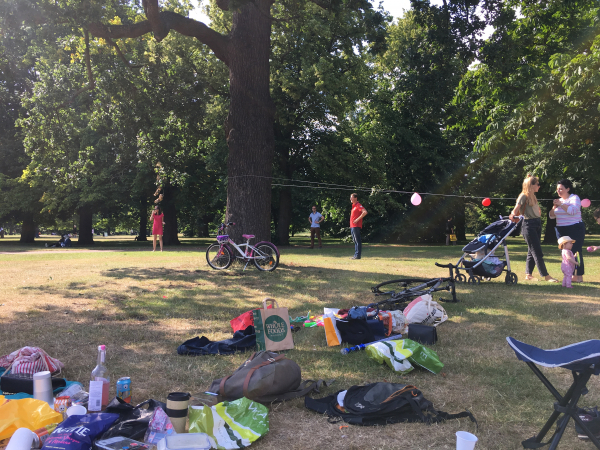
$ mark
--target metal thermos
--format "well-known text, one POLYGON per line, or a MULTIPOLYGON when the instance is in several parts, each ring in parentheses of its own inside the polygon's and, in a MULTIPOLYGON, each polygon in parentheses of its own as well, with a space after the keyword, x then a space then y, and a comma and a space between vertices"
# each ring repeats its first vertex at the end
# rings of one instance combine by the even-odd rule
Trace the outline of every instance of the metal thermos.
POLYGON ((33 384, 34 398, 40 400, 47 402, 51 408, 54 408, 54 402, 52 385, 51 380, 51 373, 48 371, 36 372, 38 373, 33 374, 33 384))
POLYGON ((166 412, 170 419, 174 429, 175 429, 176 433, 184 433, 185 431, 186 421, 188 413, 188 406, 191 394, 180 392, 169 393, 167 399, 167 408, 166 412))

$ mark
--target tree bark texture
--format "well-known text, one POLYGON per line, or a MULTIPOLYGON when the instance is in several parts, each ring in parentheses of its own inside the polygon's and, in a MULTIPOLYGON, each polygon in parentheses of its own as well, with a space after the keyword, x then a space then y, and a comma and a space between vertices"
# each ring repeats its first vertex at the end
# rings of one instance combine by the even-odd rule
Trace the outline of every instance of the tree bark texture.
POLYGON ((83 207, 79 209, 79 228, 78 245, 90 245, 94 244, 92 229, 93 213, 90 207, 83 207))
POLYGON ((166 246, 175 245, 179 245, 180 243, 178 236, 177 211, 175 201, 175 197, 177 194, 177 189, 168 183, 163 186, 164 192, 163 200, 161 203, 161 207, 164 214, 164 220, 165 224, 163 228, 163 244, 166 246))
POLYGON ((279 210, 277 228, 277 241, 278 245, 289 245, 289 232, 292 219, 292 196, 290 188, 282 188, 279 200, 279 210))
POLYGON ((148 217, 148 202, 146 196, 140 196, 140 207, 139 211, 140 215, 138 241, 147 241, 148 217))
POLYGON ((228 231, 234 240, 239 241, 242 233, 255 234, 256 242, 271 239, 271 178, 274 153, 274 132, 273 128, 275 107, 271 99, 269 90, 270 74, 269 64, 271 23, 270 14, 271 0, 258 0, 246 4, 238 11, 233 13, 233 21, 230 39, 229 67, 230 71, 230 109, 226 124, 227 140, 229 148, 228 167, 227 211, 226 220, 237 224, 228 231))
MULTIPOLYGON (((158 41, 162 40, 168 30, 174 30, 184 35, 194 37, 210 47, 216 56, 228 66, 230 71, 230 109, 225 128, 229 147, 228 168, 228 191, 226 220, 236 222, 236 226, 228 231, 234 240, 240 240, 242 232, 256 234, 256 240, 270 240, 271 214, 271 179, 274 150, 274 119, 275 107, 269 94, 270 70, 269 64, 271 24, 270 9, 274 0, 257 0, 246 2, 232 13, 232 27, 228 37, 211 29, 204 24, 169 11, 158 12, 158 0, 145 0, 145 9, 148 20, 133 24, 122 25, 88 24, 88 28, 92 35, 106 39, 133 38, 141 36, 152 31, 158 41)), ((219 3, 221 7, 228 8, 228 3, 224 0, 219 3)), ((174 214, 169 220, 173 220, 172 224, 176 224, 176 218, 174 214)))
POLYGON ((453 210, 454 212, 455 234, 456 233, 457 240, 462 241, 466 241, 466 226, 465 221, 466 217, 465 210, 465 198, 459 198, 453 203, 455 207, 453 210))
POLYGON ((35 231, 36 225, 33 217, 33 213, 26 213, 23 218, 20 240, 21 243, 35 243, 35 231))
MULTIPOLYGON (((556 244, 557 241, 555 228, 556 226, 556 219, 552 219, 547 216, 546 218, 545 235, 544 233, 543 244, 556 244)), ((549 212, 553 206, 552 201, 544 201, 543 204, 545 210, 549 212)))

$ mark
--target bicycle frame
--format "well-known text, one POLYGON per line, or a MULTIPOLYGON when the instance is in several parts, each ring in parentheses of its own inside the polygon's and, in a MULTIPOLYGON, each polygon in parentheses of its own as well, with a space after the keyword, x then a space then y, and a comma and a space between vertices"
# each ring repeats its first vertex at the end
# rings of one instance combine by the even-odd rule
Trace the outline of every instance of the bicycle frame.
MULTIPOLYGON (((267 258, 269 255, 265 254, 259 250, 254 245, 250 244, 250 238, 244 243, 238 245, 227 235, 217 235, 217 241, 219 244, 221 249, 226 245, 233 256, 246 262, 244 269, 244 271, 251 261, 267 258), (237 252, 237 253, 233 251, 234 248, 237 252)), ((233 223, 221 224, 218 232, 225 232, 230 225, 236 225, 233 223)), ((256 244, 259 245, 264 242, 260 242, 256 244)))
POLYGON ((242 259, 245 261, 250 261, 256 259, 261 259, 267 256, 262 253, 252 245, 249 242, 249 240, 245 243, 238 245, 232 240, 229 237, 226 242, 218 242, 221 244, 221 248, 226 245, 229 244, 235 248, 239 254, 239 256, 233 252, 232 252, 236 258, 242 259), (241 249, 245 246, 245 251, 241 249), (255 251, 258 256, 254 256, 255 251))

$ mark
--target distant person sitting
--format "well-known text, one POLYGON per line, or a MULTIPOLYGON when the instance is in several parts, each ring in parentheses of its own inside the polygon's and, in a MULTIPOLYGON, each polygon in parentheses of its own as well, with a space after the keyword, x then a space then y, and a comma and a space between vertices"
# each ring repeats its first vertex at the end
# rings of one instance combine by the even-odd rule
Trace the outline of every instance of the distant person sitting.
POLYGON ((45 246, 50 248, 67 247, 71 247, 71 240, 68 234, 64 234, 60 237, 62 238, 57 242, 49 246, 47 242, 45 246))
POLYGON ((312 212, 309 216, 310 229, 311 237, 311 244, 310 248, 312 249, 314 248, 314 244, 315 234, 318 238, 319 248, 322 248, 321 235, 320 227, 320 223, 323 222, 324 218, 318 211, 317 213, 317 206, 312 206, 312 212))

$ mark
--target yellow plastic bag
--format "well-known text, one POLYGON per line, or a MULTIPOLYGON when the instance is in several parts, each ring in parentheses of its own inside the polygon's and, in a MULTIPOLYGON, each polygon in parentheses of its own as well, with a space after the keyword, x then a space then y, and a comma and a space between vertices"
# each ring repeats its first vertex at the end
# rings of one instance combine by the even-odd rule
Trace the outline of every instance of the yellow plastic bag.
POLYGON ((18 428, 27 428, 33 431, 51 424, 63 422, 63 415, 53 410, 46 402, 30 398, 17 400, 5 401, 4 397, 0 395, 0 440, 11 437, 18 428))

